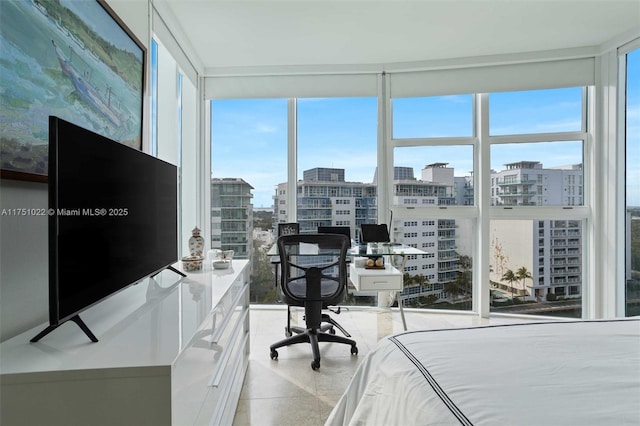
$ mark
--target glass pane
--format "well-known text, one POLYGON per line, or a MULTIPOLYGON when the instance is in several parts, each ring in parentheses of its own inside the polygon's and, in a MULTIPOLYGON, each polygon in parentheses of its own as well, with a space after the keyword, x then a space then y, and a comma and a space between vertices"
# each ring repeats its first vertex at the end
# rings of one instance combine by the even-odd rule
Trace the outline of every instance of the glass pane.
POLYGON ((212 169, 211 192, 211 247, 215 249, 234 250, 234 258, 252 258, 251 303, 275 303, 278 298, 278 290, 274 283, 274 270, 266 253, 274 242, 274 192, 278 183, 286 181, 287 169, 287 99, 261 99, 257 100, 216 100, 211 102, 211 159, 212 169))
POLYGON ((492 220, 490 224, 490 291, 492 312, 581 318, 582 278, 582 253, 583 249, 582 232, 583 226, 582 221, 557 219, 559 220, 492 220))
POLYGON ((473 182, 473 145, 458 145, 456 146, 436 146, 398 147, 394 149, 394 191, 393 204, 418 207, 450 205, 474 205, 473 182))
POLYGON ((401 296, 405 307, 412 307, 436 309, 472 310, 472 259, 474 235, 473 220, 458 220, 442 218, 412 218, 410 219, 394 220, 390 232, 392 242, 405 244, 423 250, 425 254, 406 256, 404 286, 401 296))
POLYGON ((501 144, 491 146, 491 205, 498 206, 561 206, 584 205, 583 169, 582 165, 583 151, 581 141, 501 144))
POLYGON ((626 250, 627 255, 626 268, 627 283, 626 294, 626 316, 640 315, 640 50, 635 50, 627 55, 626 118, 626 186, 627 225, 626 250))
MULTIPOLYGON (((351 228, 351 235, 355 236, 357 227, 362 223, 375 223, 377 219, 377 187, 375 179, 377 151, 377 98, 331 98, 329 99, 299 99, 297 103, 298 135, 298 147, 297 220, 300 225, 300 233, 315 232, 319 226, 346 226, 351 228)), ((277 203, 287 202, 277 197, 277 203)))
POLYGON ((510 135, 534 133, 545 133, 579 131, 583 128, 582 123, 582 87, 568 88, 530 91, 493 93, 489 94, 490 135, 510 135))
POLYGON ((398 98, 392 100, 392 114, 393 138, 423 138, 446 137, 468 137, 473 135, 473 95, 464 95, 456 95, 432 97, 398 98))
POLYGON ((157 131, 158 125, 157 121, 158 93, 158 45, 155 39, 151 39, 151 44, 151 133, 150 137, 151 151, 151 155, 157 156, 158 151, 157 148, 157 131))

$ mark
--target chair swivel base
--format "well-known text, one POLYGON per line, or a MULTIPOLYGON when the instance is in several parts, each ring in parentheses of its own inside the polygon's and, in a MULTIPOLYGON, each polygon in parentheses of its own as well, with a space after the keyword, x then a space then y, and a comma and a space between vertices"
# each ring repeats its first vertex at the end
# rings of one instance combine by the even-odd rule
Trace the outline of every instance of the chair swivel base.
MULTIPOLYGON (((331 334, 336 334, 334 327, 339 329, 347 338, 352 336, 337 322, 327 314, 322 313, 322 322, 328 324, 322 324, 318 332, 327 332, 331 334)), ((285 328, 285 336, 289 337, 293 335, 293 333, 299 334, 305 332, 307 328, 295 326, 286 325, 285 328)))
POLYGON ((351 355, 358 355, 358 349, 354 340, 344 337, 319 331, 318 329, 306 329, 305 331, 282 340, 270 346, 270 356, 272 360, 276 360, 278 357, 277 349, 281 347, 287 346, 300 343, 310 343, 314 358, 311 364, 311 368, 316 371, 320 366, 320 359, 319 342, 333 342, 347 344, 351 346, 351 355))

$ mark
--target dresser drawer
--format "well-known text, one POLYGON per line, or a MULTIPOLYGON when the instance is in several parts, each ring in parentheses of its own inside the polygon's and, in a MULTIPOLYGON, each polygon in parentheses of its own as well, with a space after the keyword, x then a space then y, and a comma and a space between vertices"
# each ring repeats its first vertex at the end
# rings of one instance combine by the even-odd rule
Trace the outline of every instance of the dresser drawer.
POLYGON ((350 264, 350 279, 358 291, 385 291, 402 290, 403 286, 403 278, 401 272, 392 266, 388 265, 383 270, 359 268, 356 268, 354 264, 350 264))

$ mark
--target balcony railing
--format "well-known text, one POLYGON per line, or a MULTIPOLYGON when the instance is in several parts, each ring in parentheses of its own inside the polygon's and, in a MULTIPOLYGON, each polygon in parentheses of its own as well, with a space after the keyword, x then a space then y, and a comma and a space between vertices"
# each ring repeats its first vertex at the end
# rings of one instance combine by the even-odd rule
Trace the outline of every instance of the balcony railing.
POLYGON ((497 179, 496 184, 500 186, 511 185, 533 185, 537 184, 537 181, 532 179, 528 179, 524 180, 523 179, 511 180, 497 179))

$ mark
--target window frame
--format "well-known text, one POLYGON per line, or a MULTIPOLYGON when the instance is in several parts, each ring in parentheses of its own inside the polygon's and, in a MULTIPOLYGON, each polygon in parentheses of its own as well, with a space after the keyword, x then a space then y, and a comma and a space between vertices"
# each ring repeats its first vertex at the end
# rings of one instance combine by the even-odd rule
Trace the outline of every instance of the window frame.
MULTIPOLYGON (((555 219, 584 221, 582 265, 590 265, 589 237, 594 232, 591 213, 593 178, 593 142, 589 106, 594 104, 589 101, 594 95, 594 86, 582 88, 581 131, 489 136, 489 93, 473 93, 473 114, 472 137, 420 138, 393 138, 392 100, 387 92, 385 98, 386 107, 390 112, 386 136, 387 153, 384 159, 379 159, 387 169, 393 183, 393 149, 397 147, 471 145, 473 149, 473 170, 474 200, 472 206, 416 206, 392 205, 393 191, 386 192, 394 219, 403 219, 417 217, 424 219, 436 219, 445 214, 449 218, 457 220, 468 219, 474 220, 475 240, 472 252, 473 264, 472 311, 486 318, 490 313, 489 280, 490 237, 489 226, 490 220, 532 220, 555 219), (490 206, 491 181, 491 149, 492 145, 554 141, 582 141, 583 157, 583 185, 584 201, 582 206, 490 206)), ((592 317, 594 313, 588 295, 592 293, 594 285, 588 268, 582 267, 582 317, 592 317)))
POLYGON ((616 191, 615 205, 617 210, 612 215, 617 226, 613 229, 617 238, 616 250, 609 254, 610 263, 607 268, 615 275, 616 286, 610 290, 613 301, 606 307, 615 312, 617 316, 623 317, 627 315, 627 261, 627 251, 630 243, 627 239, 627 223, 626 212, 628 207, 626 198, 627 162, 626 154, 627 142, 627 92, 628 75, 627 74, 628 54, 640 51, 640 37, 619 47, 615 53, 618 57, 614 58, 612 53, 609 62, 617 64, 617 72, 608 87, 611 92, 615 91, 615 96, 605 106, 605 112, 616 111, 615 135, 617 143, 607 153, 616 159, 616 169, 608 175, 615 183, 616 191))

